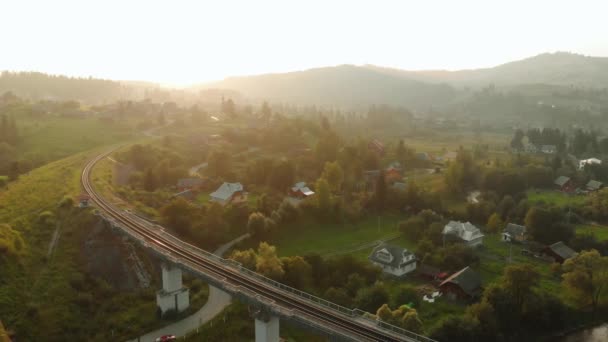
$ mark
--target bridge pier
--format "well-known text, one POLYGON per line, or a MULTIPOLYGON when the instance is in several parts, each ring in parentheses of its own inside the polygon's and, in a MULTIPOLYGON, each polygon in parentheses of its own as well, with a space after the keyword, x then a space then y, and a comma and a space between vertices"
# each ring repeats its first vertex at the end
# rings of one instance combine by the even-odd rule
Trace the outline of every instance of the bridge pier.
POLYGON ((255 322, 255 342, 280 342, 280 338, 279 317, 272 315, 268 310, 261 308, 263 309, 258 309, 251 313, 254 318, 255 322))
POLYGON ((181 269, 174 265, 163 263, 161 267, 162 269, 162 278, 163 288, 157 292, 157 305, 161 311, 161 315, 163 315, 169 311, 181 312, 185 310, 189 307, 189 289, 182 284, 182 273, 181 269))

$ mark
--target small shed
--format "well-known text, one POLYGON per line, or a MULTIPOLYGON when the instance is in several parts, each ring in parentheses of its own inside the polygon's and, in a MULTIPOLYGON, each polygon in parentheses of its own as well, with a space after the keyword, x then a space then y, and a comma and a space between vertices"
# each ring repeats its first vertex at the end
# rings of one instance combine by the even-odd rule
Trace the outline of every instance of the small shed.
POLYGON ((90 202, 91 198, 88 194, 82 193, 84 194, 79 195, 77 199, 79 204, 77 205, 81 208, 83 208, 88 207, 90 202))
POLYGON ((556 180, 555 178, 554 184, 558 187, 560 191, 569 192, 570 192, 574 189, 572 180, 569 177, 565 176, 559 176, 556 180))
POLYGON ((603 183, 595 180, 590 180, 586 185, 586 190, 591 191, 591 192, 599 190, 603 187, 603 183))

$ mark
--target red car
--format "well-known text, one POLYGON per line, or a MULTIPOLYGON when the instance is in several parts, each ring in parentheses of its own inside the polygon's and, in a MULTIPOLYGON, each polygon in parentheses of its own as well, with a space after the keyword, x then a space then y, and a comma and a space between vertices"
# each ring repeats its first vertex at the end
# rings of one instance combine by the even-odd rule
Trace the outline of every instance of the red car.
POLYGON ((176 336, 174 335, 163 335, 163 336, 156 338, 156 342, 161 342, 174 341, 176 340, 176 336))

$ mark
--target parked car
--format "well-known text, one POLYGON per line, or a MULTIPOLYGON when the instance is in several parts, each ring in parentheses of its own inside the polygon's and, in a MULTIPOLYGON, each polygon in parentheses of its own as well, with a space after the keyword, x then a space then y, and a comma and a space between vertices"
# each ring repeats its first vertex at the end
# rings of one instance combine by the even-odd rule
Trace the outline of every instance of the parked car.
POLYGON ((164 335, 157 338, 156 337, 156 342, 161 342, 174 341, 176 340, 176 336, 174 335, 164 335))

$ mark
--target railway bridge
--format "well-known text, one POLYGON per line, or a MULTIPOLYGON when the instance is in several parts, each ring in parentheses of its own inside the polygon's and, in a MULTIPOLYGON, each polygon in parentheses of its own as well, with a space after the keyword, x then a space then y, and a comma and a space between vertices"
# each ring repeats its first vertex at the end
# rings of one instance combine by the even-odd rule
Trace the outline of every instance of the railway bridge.
POLYGON ((99 214, 116 229, 151 251, 163 260, 162 272, 163 288, 157 294, 157 303, 162 311, 173 310, 181 311, 189 306, 189 290, 183 286, 181 281, 182 271, 190 273, 240 300, 249 304, 255 321, 255 342, 275 342, 279 340, 279 320, 289 320, 297 324, 322 332, 333 340, 348 341, 406 341, 437 342, 429 338, 371 318, 370 314, 361 310, 347 308, 290 287, 263 276, 243 267, 235 261, 223 258, 189 244, 168 233, 164 228, 141 218, 112 204, 96 191, 91 181, 91 172, 96 163, 109 155, 111 151, 99 155, 88 162, 81 175, 81 182, 92 203, 96 205, 99 214))

